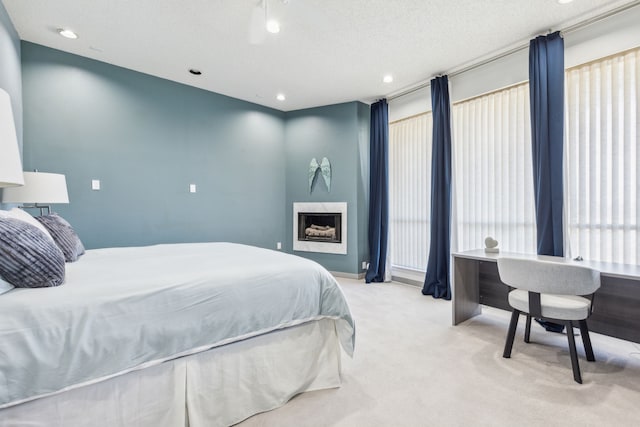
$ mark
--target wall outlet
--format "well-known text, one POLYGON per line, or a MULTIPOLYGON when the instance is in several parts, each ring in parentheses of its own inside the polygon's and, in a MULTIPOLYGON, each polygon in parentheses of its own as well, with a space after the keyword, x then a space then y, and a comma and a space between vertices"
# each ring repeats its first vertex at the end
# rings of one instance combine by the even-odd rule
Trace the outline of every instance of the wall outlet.
POLYGON ((192 193, 196 193, 197 189, 196 184, 190 184, 189 187, 189 192, 192 193))
POLYGON ((369 263, 365 261, 363 261, 362 264, 362 270, 367 270, 369 266, 369 263))
POLYGON ((282 244, 281 242, 277 242, 276 246, 277 250, 281 250, 282 248, 282 244))
POLYGON ((92 179, 91 184, 91 189, 96 191, 100 190, 101 186, 100 180, 96 179, 92 179))

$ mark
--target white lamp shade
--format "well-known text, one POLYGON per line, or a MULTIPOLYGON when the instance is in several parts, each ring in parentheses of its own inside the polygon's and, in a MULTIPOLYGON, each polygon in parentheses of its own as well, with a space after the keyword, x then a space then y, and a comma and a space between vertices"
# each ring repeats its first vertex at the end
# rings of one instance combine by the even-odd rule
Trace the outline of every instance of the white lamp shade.
POLYGON ((22 164, 20 157, 17 138, 11 104, 10 96, 4 89, 0 88, 0 187, 9 187, 23 184, 22 164))
POLYGON ((3 203, 49 204, 64 203, 69 203, 65 175, 61 174, 37 172, 24 172, 24 186, 7 188, 3 189, 2 200, 3 203))

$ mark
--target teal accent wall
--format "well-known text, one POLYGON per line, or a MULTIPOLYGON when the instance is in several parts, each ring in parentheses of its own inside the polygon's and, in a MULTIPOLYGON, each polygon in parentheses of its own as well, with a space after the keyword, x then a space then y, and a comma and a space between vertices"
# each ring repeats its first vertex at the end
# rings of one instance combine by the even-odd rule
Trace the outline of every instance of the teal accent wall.
POLYGON ((55 210, 70 221, 88 248, 143 245, 159 243, 208 241, 229 241, 271 248, 285 241, 285 132, 284 113, 264 107, 23 41, 22 46, 22 67, 24 114, 24 168, 66 174, 70 204, 53 206, 55 210), (91 190, 91 179, 101 179, 101 191, 91 190), (189 184, 197 184, 197 194, 189 193, 189 184))
MULTIPOLYGON (((14 118, 18 141, 20 151, 22 152, 22 137, 23 133, 22 114, 22 91, 21 68, 21 62, 20 39, 1 1, 0 4, 0 88, 4 89, 9 95, 11 99, 14 118)), ((7 208, 10 206, 4 206, 0 203, 0 208, 7 208)))
POLYGON ((358 102, 347 103, 301 110, 287 113, 285 125, 286 157, 286 212, 287 234, 285 248, 297 255, 315 260, 329 270, 357 274, 362 272, 361 263, 368 260, 367 240, 366 236, 368 207, 367 202, 368 172, 368 140, 369 106, 358 102), (297 251, 293 252, 293 202, 346 202, 348 211, 347 226, 347 254, 327 254, 297 251), (314 157, 319 161, 324 157, 329 158, 332 169, 332 183, 330 192, 320 178, 310 194, 307 175, 310 161, 314 157))
POLYGON ((369 177, 370 163, 370 106, 362 103, 357 103, 358 139, 358 145, 359 149, 357 187, 358 221, 358 258, 359 262, 358 267, 360 272, 365 271, 361 267, 363 261, 369 262, 368 234, 369 212, 369 193, 370 181, 369 177))
POLYGON ((23 41, 22 46, 22 71, 24 106, 24 169, 66 174, 70 203, 53 208, 71 222, 88 248, 200 241, 229 241, 271 248, 282 241, 284 251, 292 252, 292 202, 348 202, 348 254, 342 255, 293 252, 298 255, 315 260, 330 270, 354 274, 362 273, 361 263, 368 260, 367 238, 369 169, 369 105, 353 102, 284 113, 264 107, 23 41), (313 157, 330 159, 333 173, 331 192, 319 179, 312 194, 308 190, 308 166, 313 157), (101 191, 91 191, 91 179, 101 180, 101 191), (195 195, 188 192, 189 184, 197 184, 195 195))
POLYGON ((20 39, 1 1, 0 3, 0 87, 5 90, 9 94, 11 98, 16 130, 19 144, 22 148, 23 123, 22 90, 21 63, 21 54, 20 39))

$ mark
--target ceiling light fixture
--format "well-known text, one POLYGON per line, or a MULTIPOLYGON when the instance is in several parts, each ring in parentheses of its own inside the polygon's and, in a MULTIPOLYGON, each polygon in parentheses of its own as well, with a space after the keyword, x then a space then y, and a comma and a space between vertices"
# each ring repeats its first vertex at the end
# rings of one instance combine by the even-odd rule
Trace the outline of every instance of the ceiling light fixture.
MULTIPOLYGON (((251 0, 255 2, 255 6, 252 10, 249 24, 248 39, 250 44, 256 45, 264 43, 268 34, 278 34, 281 30, 280 22, 270 13, 269 4, 269 0, 251 0)), ((280 0, 283 4, 287 4, 288 0, 280 0)))
POLYGON ((385 83, 389 83, 393 82, 393 76, 391 75, 385 75, 383 78, 383 82, 385 83))
POLYGON ((78 37, 78 35, 74 32, 72 30, 60 28, 60 29, 57 30, 60 35, 66 38, 73 39, 77 39, 78 37))
POLYGON ((263 0, 265 27, 268 32, 274 34, 276 34, 280 32, 280 25, 278 21, 274 19, 269 19, 269 13, 268 0, 263 0))
POLYGON ((567 4, 572 2, 574 0, 558 0, 556 1, 560 4, 567 4))
POLYGON ((266 29, 269 33, 276 34, 280 32, 280 25, 277 21, 272 19, 272 20, 267 21, 266 25, 266 29))
POLYGON ((286 98, 285 95, 280 93, 281 94, 278 94, 276 98, 277 98, 278 101, 285 101, 286 98))

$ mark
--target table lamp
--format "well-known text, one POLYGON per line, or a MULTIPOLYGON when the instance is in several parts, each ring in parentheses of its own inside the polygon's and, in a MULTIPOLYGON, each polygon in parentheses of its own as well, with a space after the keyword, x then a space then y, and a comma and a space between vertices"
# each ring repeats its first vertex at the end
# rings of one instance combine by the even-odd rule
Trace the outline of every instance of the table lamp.
POLYGON ((65 175, 61 174, 39 172, 35 172, 24 172, 24 185, 20 187, 13 187, 4 189, 2 196, 2 203, 10 203, 23 204, 23 208, 39 208, 41 216, 45 209, 50 212, 49 204, 69 203, 65 175))
POLYGON ((22 171, 22 165, 20 157, 16 132, 15 127, 10 98, 8 93, 4 89, 0 88, 0 187, 10 187, 22 185, 24 183, 22 171))

